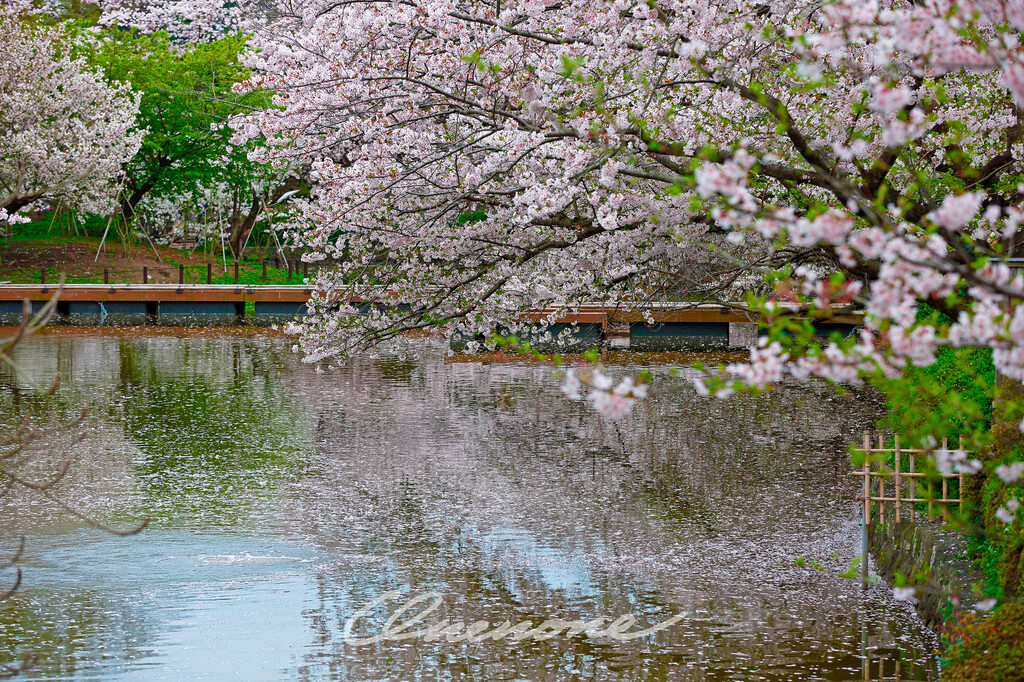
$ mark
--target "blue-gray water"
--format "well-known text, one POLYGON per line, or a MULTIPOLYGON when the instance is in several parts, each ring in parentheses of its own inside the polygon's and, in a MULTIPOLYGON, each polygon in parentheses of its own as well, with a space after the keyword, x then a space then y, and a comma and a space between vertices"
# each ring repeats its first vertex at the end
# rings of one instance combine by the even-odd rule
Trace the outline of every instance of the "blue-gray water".
MULTIPOLYGON (((67 454, 76 456, 70 474, 57 488, 62 500, 113 526, 124 529, 150 515, 151 527, 127 539, 86 527, 40 496, 14 491, 0 498, 0 520, 6 547, 25 534, 24 582, 13 598, 0 604, 0 662, 36 655, 27 678, 390 680, 707 680, 878 679, 879 658, 890 679, 899 660, 902 679, 935 679, 932 639, 909 610, 880 585, 862 594, 857 581, 843 577, 860 544, 845 448, 882 413, 880 403, 863 394, 835 395, 824 387, 789 386, 767 396, 718 401, 698 397, 685 381, 656 366, 653 395, 617 426, 562 396, 550 366, 446 362, 442 348, 428 341, 410 342, 406 355, 359 359, 322 373, 299 361, 286 338, 256 333, 133 332, 112 336, 66 329, 27 341, 15 354, 22 374, 0 374, 0 425, 8 432, 27 414, 40 432, 21 470, 43 481, 67 454), (444 596, 444 606, 432 619, 492 622, 635 615, 641 628, 682 612, 682 621, 648 638, 619 642, 562 636, 544 641, 465 643, 410 641, 353 647, 342 639, 347 618, 390 589, 412 596, 432 590, 444 596), (40 397, 29 386, 48 384, 59 370, 63 383, 52 397, 40 397), (88 407, 82 427, 63 428, 88 407), (865 678, 863 653, 873 657, 865 678)), ((372 618, 359 634, 373 634, 372 618)))

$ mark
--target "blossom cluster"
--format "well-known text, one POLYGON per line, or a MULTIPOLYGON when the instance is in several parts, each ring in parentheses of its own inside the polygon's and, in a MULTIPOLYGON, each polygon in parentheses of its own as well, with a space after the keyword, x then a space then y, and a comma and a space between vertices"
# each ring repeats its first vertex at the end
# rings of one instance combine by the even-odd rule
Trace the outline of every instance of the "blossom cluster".
POLYGON ((341 263, 318 277, 311 315, 298 328, 311 361, 431 326, 472 338, 521 321, 524 311, 547 307, 569 313, 585 302, 650 300, 683 290, 732 292, 732 283, 791 264, 791 271, 762 310, 770 320, 786 317, 786 304, 826 318, 836 307, 864 312, 863 328, 843 341, 793 343, 781 337, 752 350, 749 362, 727 368, 734 381, 764 388, 788 375, 850 383, 930 364, 941 345, 991 347, 1000 373, 1024 380, 1024 280, 999 260, 1011 252, 1022 219, 1021 190, 1012 182, 1024 159, 1018 112, 1024 101, 1024 64, 1020 42, 1024 0, 815 1, 669 0, 639 5, 602 1, 512 4, 419 0, 396 4, 318 0, 178 0, 104 0, 104 20, 178 30, 182 39, 242 27, 254 33, 247 62, 254 76, 240 87, 272 91, 275 106, 237 123, 236 142, 262 137, 259 160, 307 168, 314 191, 284 227, 285 236, 311 259, 341 263), (917 318, 923 302, 954 318, 948 326, 917 318), (372 307, 347 305, 346 299, 404 303, 372 307))
POLYGON ((141 146, 142 131, 134 129, 139 100, 125 85, 110 85, 81 59, 66 54, 71 37, 58 28, 51 28, 20 18, 10 6, 0 17, 0 142, 0 218, 9 222, 18 210, 42 199, 60 199, 67 205, 98 212, 109 208, 122 168, 141 146))

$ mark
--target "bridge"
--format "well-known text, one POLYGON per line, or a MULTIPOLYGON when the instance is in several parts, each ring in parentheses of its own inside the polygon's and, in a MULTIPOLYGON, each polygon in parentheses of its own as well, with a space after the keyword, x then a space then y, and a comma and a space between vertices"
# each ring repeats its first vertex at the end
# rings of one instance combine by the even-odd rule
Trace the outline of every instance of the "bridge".
MULTIPOLYGON (((313 289, 303 285, 119 284, 64 284, 57 306, 58 321, 87 325, 106 324, 129 325, 155 324, 168 325, 236 324, 240 322, 266 324, 285 321, 304 313, 313 289)), ((666 302, 632 304, 586 304, 576 308, 572 314, 557 314, 551 329, 554 334, 567 329, 582 343, 604 343, 610 347, 655 350, 744 347, 757 341, 756 317, 736 307, 719 305, 666 302)), ((0 284, 0 323, 15 324, 20 318, 24 301, 28 300, 36 312, 57 293, 58 286, 43 284, 0 284)), ((845 334, 861 323, 860 315, 837 315, 816 323, 816 328, 823 336, 835 330, 845 334)), ((527 312, 526 317, 535 320, 550 317, 555 308, 527 312)))
MULTIPOLYGON (((245 316, 247 304, 253 304, 256 315, 296 315, 304 310, 313 290, 301 285, 270 286, 193 284, 64 284, 58 302, 58 315, 88 320, 90 316, 101 315, 120 316, 128 320, 138 317, 158 319, 162 316, 187 316, 218 323, 223 316, 245 316)), ((58 286, 42 284, 0 284, 0 314, 20 314, 24 300, 29 300, 34 310, 38 310, 57 293, 58 286)))

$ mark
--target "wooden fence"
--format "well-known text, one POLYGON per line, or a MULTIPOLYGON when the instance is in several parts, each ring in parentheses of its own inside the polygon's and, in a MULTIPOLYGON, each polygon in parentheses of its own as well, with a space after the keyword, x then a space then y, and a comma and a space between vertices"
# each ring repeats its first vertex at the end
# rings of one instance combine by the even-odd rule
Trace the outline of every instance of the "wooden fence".
POLYGON ((862 673, 864 682, 906 682, 929 681, 935 679, 933 672, 924 665, 912 663, 905 664, 898 659, 892 661, 882 658, 872 659, 870 651, 863 658, 862 673), (875 663, 877 663, 877 674, 876 669, 875 663))
MULTIPOLYGON (((854 450, 864 454, 864 463, 861 470, 851 474, 863 478, 862 494, 856 499, 864 501, 864 524, 871 524, 873 502, 878 503, 880 523, 885 523, 887 504, 893 504, 897 523, 902 521, 905 507, 909 505, 910 519, 916 521, 916 503, 927 503, 930 517, 935 503, 942 503, 943 518, 947 516, 947 505, 961 503, 964 477, 963 472, 942 474, 941 495, 937 498, 931 481, 917 482, 926 475, 920 472, 916 456, 923 455, 927 456, 934 451, 899 447, 899 436, 895 436, 893 447, 885 447, 883 437, 879 434, 877 447, 872 447, 870 435, 865 432, 862 449, 854 450), (958 483, 957 497, 950 497, 950 479, 956 479, 958 483), (888 466, 888 456, 884 462, 872 455, 892 455, 892 467, 888 466), (917 495, 923 488, 927 493, 924 498, 917 495)), ((941 450, 948 451, 950 447, 945 437, 942 442, 941 450)), ((961 437, 958 449, 963 450, 963 441, 961 437)))

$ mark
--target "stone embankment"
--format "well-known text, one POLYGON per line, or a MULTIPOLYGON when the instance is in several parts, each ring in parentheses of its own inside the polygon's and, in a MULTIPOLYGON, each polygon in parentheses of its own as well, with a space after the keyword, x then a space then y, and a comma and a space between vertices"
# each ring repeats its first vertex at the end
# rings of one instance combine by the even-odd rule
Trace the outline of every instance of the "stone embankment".
POLYGON ((914 584, 922 584, 921 578, 927 577, 918 593, 917 611, 926 624, 933 629, 942 624, 950 612, 950 597, 960 598, 962 604, 969 607, 977 600, 972 587, 983 579, 980 573, 972 569, 970 560, 966 557, 967 538, 963 533, 943 531, 939 522, 918 522, 902 521, 898 524, 890 518, 885 524, 873 524, 869 534, 869 547, 877 572, 890 584, 894 584, 898 573, 914 584))

